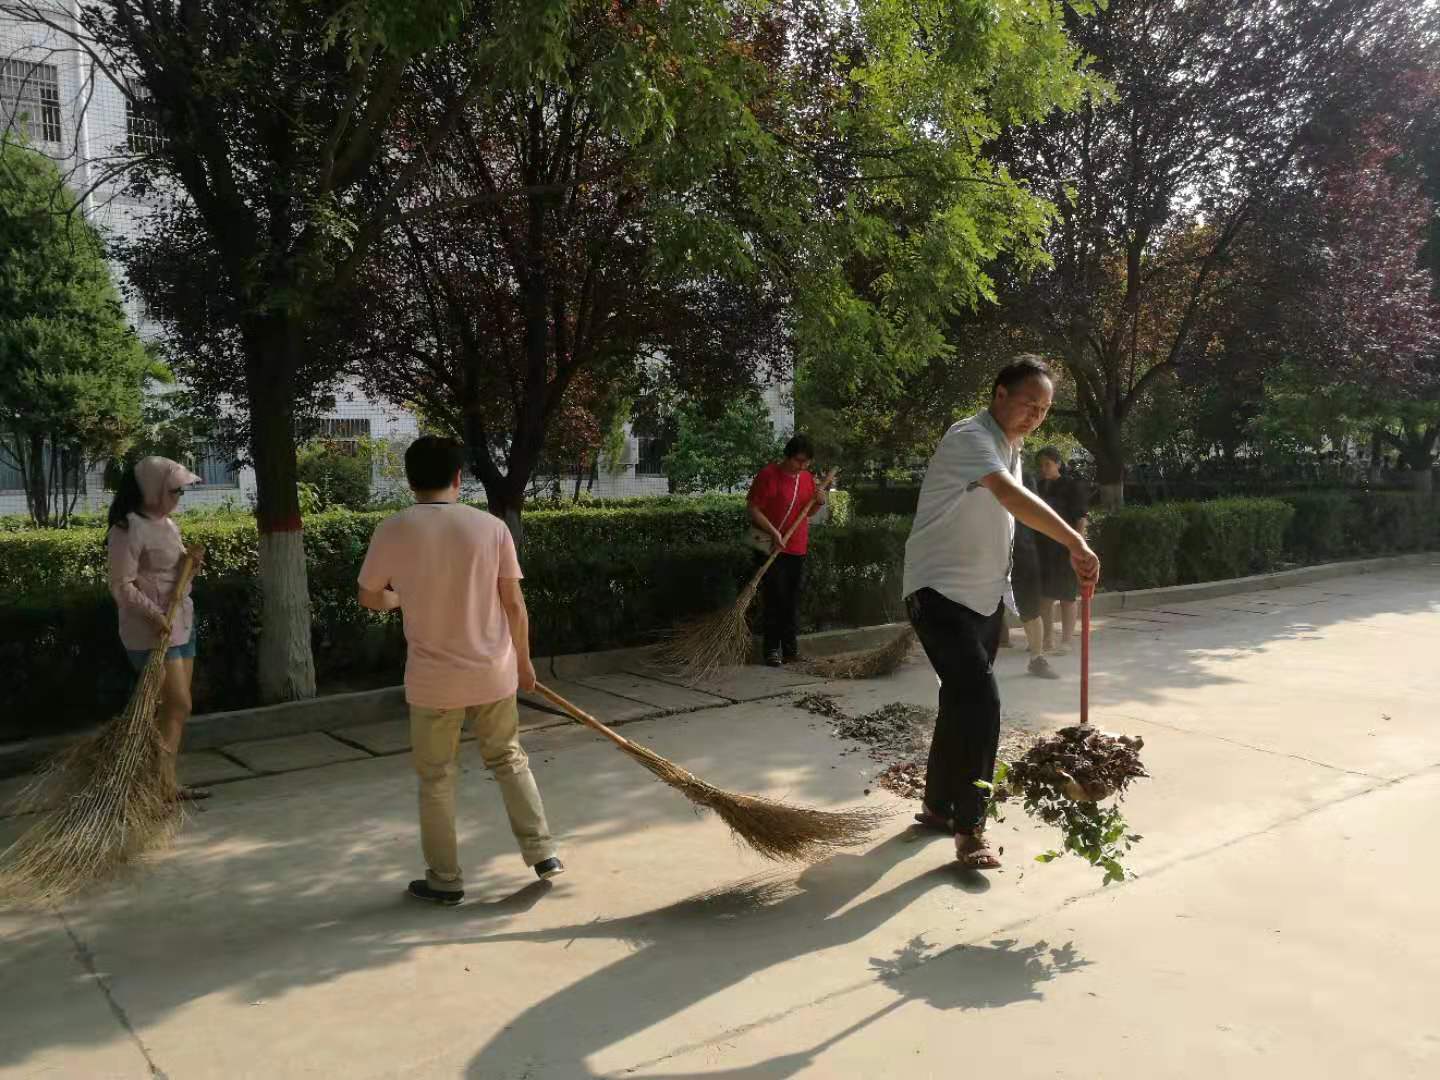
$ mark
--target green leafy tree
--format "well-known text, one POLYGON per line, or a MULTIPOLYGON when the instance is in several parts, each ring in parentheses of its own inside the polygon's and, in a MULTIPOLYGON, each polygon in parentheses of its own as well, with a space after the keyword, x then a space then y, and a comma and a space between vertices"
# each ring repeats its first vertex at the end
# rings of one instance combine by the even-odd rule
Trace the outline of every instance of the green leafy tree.
POLYGON ((1016 274, 1006 308, 1070 373, 1076 387, 1078 433, 1095 458, 1103 497, 1112 506, 1123 501, 1127 451, 1125 429, 1156 384, 1207 356, 1229 291, 1256 288, 1236 252, 1267 208, 1286 196, 1301 178, 1300 159, 1329 133, 1384 107, 1408 71, 1433 67, 1436 12, 1406 0, 1277 0, 1265 3, 1164 0, 1111 0, 1092 18, 1071 18, 1071 33, 1112 88, 1073 112, 1008 132, 997 151, 1013 172, 1053 198, 1061 211, 1045 243, 1050 263, 1039 275, 1016 274))
POLYGON ((135 193, 169 208, 147 219, 147 232, 124 253, 128 278, 139 287, 171 345, 176 373, 212 402, 232 403, 241 417, 255 476, 262 608, 259 659, 260 696, 268 702, 312 696, 315 690, 307 574, 297 476, 296 438, 306 407, 326 390, 343 361, 333 346, 335 307, 425 170, 431 152, 447 139, 465 103, 536 33, 522 25, 564 14, 561 0, 476 4, 463 0, 80 0, 77 25, 65 7, 42 0, 0 0, 0 13, 47 25, 81 51, 157 131, 147 152, 118 157, 105 171, 128 176, 135 193), (456 92, 457 106, 414 116, 402 131, 394 121, 428 52, 456 37, 466 19, 473 21, 472 49, 481 55, 456 92))
POLYGON ((81 479, 91 466, 123 451, 140 424, 145 379, 165 375, 126 321, 99 236, 85 221, 51 160, 5 135, 0 138, 0 454, 22 475, 29 514, 37 526, 64 526, 79 497, 81 479))
POLYGON ((748 395, 726 407, 717 417, 710 418, 696 405, 686 405, 677 414, 677 438, 674 446, 664 459, 664 468, 672 489, 679 494, 718 490, 728 491, 747 485, 762 466, 779 458, 781 446, 765 403, 756 395, 748 395))
POLYGON ((1088 82, 1063 30, 1062 5, 1036 0, 978 7, 967 0, 914 4, 904 0, 674 0, 666 3, 577 0, 562 19, 535 18, 541 37, 516 37, 514 59, 468 101, 459 96, 476 56, 462 36, 444 61, 427 68, 418 114, 464 105, 454 136, 436 150, 436 166, 364 278, 351 331, 373 390, 437 418, 466 441, 490 506, 518 531, 528 479, 553 446, 573 400, 637 382, 660 355, 684 397, 713 401, 746 392, 775 364, 797 357, 840 394, 922 364, 946 350, 944 321, 992 293, 983 265, 1003 253, 1026 265, 1038 257, 1048 207, 985 157, 985 144, 1008 124, 1029 122, 1077 102, 1088 82))

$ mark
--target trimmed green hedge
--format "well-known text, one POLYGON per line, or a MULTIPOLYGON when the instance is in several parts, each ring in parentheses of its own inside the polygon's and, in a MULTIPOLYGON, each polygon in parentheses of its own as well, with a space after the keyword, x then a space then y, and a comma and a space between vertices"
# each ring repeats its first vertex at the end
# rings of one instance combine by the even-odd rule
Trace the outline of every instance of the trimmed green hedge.
POLYGON ((1094 543, 1105 567, 1105 586, 1112 590, 1159 587, 1269 572, 1288 563, 1315 563, 1337 558, 1369 556, 1440 548, 1440 497, 1404 492, 1354 493, 1298 493, 1280 498, 1236 498, 1194 503, 1162 503, 1097 513, 1093 530, 1094 543))
MULTIPOLYGON (((539 656, 652 642, 661 631, 730 602, 753 569, 753 554, 743 543, 744 499, 732 497, 683 510, 671 505, 527 514, 526 595, 532 618, 532 645, 539 656)), ((0 564, 41 588, 12 592, 0 605, 0 659, 9 671, 0 712, 0 740, 87 725, 122 708, 134 680, 117 640, 115 607, 103 583, 104 549, 99 531, 32 532, 0 535, 0 564)), ((355 602, 356 578, 373 527, 385 514, 336 512, 308 517, 305 534, 312 608, 312 642, 322 691, 397 682, 404 667, 404 642, 399 617, 368 613, 355 602)), ((256 704, 255 678, 259 617, 254 524, 246 519, 181 523, 186 540, 208 545, 208 571, 194 586, 202 662, 196 665, 195 704, 205 712, 256 704)), ((855 525, 827 525, 812 532, 812 580, 802 615, 807 629, 891 618, 898 608, 899 569, 909 522, 869 520, 855 525)))
POLYGON ((1148 507, 1134 507, 1092 515, 1091 543, 1101 558, 1106 588, 1144 589, 1172 584, 1178 579, 1178 554, 1180 542, 1187 526, 1185 515, 1174 504, 1159 504, 1148 507))
POLYGON ((1294 512, 1293 508, 1279 500, 1263 498, 1234 498, 1195 503, 1175 504, 1185 519, 1186 529, 1180 540, 1176 558, 1179 580, 1186 583, 1241 577, 1274 569, 1281 564, 1285 530, 1294 512))
MULTIPOLYGON (((536 654, 565 653, 644 643, 691 615, 714 611, 730 601, 753 568, 753 555, 741 541, 746 519, 742 497, 732 496, 527 514, 526 583, 536 654)), ((1282 501, 1241 499, 1129 508, 1095 516, 1094 534, 1110 589, 1156 587, 1218 575, 1264 572, 1287 560, 1300 561, 1440 547, 1440 500, 1410 493, 1343 497, 1293 496, 1282 501)), ((114 605, 104 586, 105 558, 101 529, 0 532, 0 660, 7 674, 0 703, 0 739, 88 725, 122 707, 133 680, 117 640, 114 605)), ((310 566, 313 642, 320 685, 325 691, 396 682, 403 667, 404 643, 398 618, 366 612, 355 601, 355 579, 372 530, 385 514, 336 511, 307 518, 305 540, 310 566)), ((259 606, 253 522, 247 517, 208 516, 181 520, 184 536, 209 548, 208 571, 195 586, 202 662, 196 668, 196 707, 206 711, 253 705, 259 606)), ((907 517, 858 517, 813 531, 801 612, 806 631, 898 619, 907 517)), ((841 498, 834 517, 844 521, 848 510, 841 498)))

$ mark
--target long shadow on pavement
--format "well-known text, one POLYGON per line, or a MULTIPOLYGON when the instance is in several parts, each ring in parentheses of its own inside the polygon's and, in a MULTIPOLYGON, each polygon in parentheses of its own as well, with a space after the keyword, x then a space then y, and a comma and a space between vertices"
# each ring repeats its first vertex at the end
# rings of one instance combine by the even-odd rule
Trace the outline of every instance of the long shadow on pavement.
MULTIPOLYGON (((595 1071, 592 1056, 663 1024, 695 1005, 743 985, 764 997, 763 973, 800 958, 851 944, 879 928, 922 895, 940 887, 981 893, 990 887, 983 875, 961 873, 952 864, 928 870, 862 902, 851 904, 905 858, 922 848, 908 830, 861 855, 838 855, 805 870, 796 878, 770 874, 640 915, 531 932, 503 933, 472 939, 477 942, 569 942, 585 938, 620 939, 636 950, 557 992, 513 1020, 473 1057, 466 1075, 474 1080, 598 1077, 615 1073, 595 1071)), ((935 955, 920 936, 889 957, 871 959, 870 974, 892 986, 898 999, 861 1022, 804 1049, 741 1069, 703 1075, 758 1080, 793 1076, 826 1048, 909 1001, 923 1000, 940 1010, 990 1008, 1040 998, 1039 984, 1085 965, 1070 946, 1053 949, 1043 942, 1019 948, 1013 940, 953 948, 935 955)), ((670 1041, 692 1050, 731 1027, 722 1019, 702 1028, 682 1020, 670 1041)), ((810 1004, 805 987, 785 979, 770 1019, 810 1004)), ((671 1048, 650 1062, 625 1062, 624 1071, 643 1070, 646 1077, 676 1078, 698 1074, 664 1072, 662 1064, 676 1052, 671 1048)))

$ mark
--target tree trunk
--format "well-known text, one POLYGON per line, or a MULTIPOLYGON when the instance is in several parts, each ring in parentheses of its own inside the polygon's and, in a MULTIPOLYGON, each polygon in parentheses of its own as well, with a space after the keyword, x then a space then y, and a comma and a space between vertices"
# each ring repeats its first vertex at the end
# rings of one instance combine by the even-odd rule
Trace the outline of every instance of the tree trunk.
POLYGON ((517 552, 523 552, 524 546, 523 509, 524 500, 523 484, 513 485, 509 477, 505 477, 493 488, 487 483, 486 489, 489 512, 503 520, 509 530, 517 552))
POLYGON ((50 478, 47 472, 44 453, 45 439, 43 435, 32 433, 29 437, 30 443, 28 469, 29 484, 26 494, 32 520, 37 527, 45 528, 50 526, 50 478))
POLYGON ((267 703, 312 698, 316 692, 307 568, 298 495, 293 416, 294 386, 300 339, 298 328, 278 317, 250 340, 247 386, 251 414, 252 448, 256 478, 256 511, 262 606, 258 677, 261 700, 267 703))

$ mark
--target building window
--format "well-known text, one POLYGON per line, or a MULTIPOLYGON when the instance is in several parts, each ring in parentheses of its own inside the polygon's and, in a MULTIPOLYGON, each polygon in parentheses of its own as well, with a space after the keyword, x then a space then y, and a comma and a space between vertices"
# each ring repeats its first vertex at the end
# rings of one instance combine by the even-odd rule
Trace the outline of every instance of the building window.
POLYGON ((195 473, 200 476, 202 485, 220 487, 234 487, 238 485, 238 471, 233 455, 225 452, 219 447, 212 444, 202 444, 197 451, 195 457, 195 473))
POLYGON ((663 458, 670 448, 666 439, 640 436, 637 440, 636 476, 663 476, 663 458))
POLYGON ((356 441, 369 438, 371 433, 371 421, 367 418, 331 418, 321 419, 314 434, 317 440, 330 442, 347 441, 356 441))
POLYGON ((127 83, 126 116, 127 147, 132 153, 147 154, 158 152, 164 144, 158 120, 153 116, 149 93, 144 87, 133 83, 127 83))
POLYGON ((54 65, 9 59, 0 61, 0 108, 4 115, 6 129, 22 131, 30 141, 59 145, 62 141, 62 124, 59 93, 58 70, 54 65))

